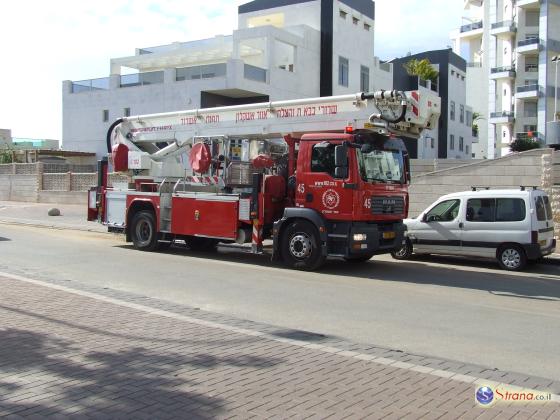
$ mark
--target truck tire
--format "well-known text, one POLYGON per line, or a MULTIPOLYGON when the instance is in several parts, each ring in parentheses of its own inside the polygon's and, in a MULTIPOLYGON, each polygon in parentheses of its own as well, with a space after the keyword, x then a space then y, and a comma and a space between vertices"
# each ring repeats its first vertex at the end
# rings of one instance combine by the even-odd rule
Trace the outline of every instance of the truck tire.
POLYGON ((392 251, 391 250, 391 255, 394 259, 399 260, 408 260, 412 256, 413 250, 412 245, 409 240, 406 240, 405 244, 404 244, 399 248, 392 251))
POLYGON ((316 270, 324 264, 326 257, 322 254, 320 237, 317 228, 310 222, 303 220, 296 220, 286 227, 281 238, 281 254, 284 261, 287 266, 298 270, 307 271, 316 270))
POLYGON ((497 255, 497 259, 500 267, 505 270, 510 271, 519 271, 526 267, 527 259, 524 250, 520 247, 516 245, 512 244, 506 244, 499 248, 497 255))
POLYGON ((374 255, 373 253, 363 255, 346 257, 343 259, 347 262, 354 263, 361 263, 369 261, 374 255))
POLYGON ((156 229, 155 217, 152 211, 140 211, 133 216, 131 226, 131 238, 135 248, 144 251, 155 251, 159 248, 158 233, 156 229))

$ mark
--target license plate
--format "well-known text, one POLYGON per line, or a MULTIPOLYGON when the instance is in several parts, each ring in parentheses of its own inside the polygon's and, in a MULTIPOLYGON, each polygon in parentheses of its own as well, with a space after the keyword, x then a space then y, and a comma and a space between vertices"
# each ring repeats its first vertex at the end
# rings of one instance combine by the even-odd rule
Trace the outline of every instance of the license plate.
POLYGON ((384 232, 383 235, 383 239, 394 239, 396 237, 396 233, 394 232, 384 232))

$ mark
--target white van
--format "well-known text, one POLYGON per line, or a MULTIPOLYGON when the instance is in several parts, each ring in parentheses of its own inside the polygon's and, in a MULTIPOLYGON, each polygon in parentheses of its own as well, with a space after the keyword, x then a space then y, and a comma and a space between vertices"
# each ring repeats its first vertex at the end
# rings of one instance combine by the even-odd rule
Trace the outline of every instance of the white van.
POLYGON ((412 253, 423 254, 441 254, 495 258, 504 270, 521 270, 530 261, 535 261, 555 251, 554 227, 552 210, 549 198, 544 191, 531 187, 516 189, 494 190, 473 188, 473 191, 459 192, 443 196, 415 219, 404 220, 407 227, 407 238, 402 248, 391 254, 396 259, 408 259, 412 253))

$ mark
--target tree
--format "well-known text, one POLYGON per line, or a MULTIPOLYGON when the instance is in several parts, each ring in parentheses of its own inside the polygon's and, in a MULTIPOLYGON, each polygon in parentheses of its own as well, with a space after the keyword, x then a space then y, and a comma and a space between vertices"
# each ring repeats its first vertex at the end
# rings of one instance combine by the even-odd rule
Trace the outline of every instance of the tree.
POLYGON ((472 126, 472 133, 474 137, 478 137, 479 131, 479 127, 477 122, 481 117, 480 113, 476 112, 473 113, 472 126))
POLYGON ((13 162, 13 156, 12 152, 8 146, 6 145, 5 149, 0 150, 0 164, 8 164, 13 162))
POLYGON ((439 71, 435 70, 431 63, 428 59, 416 60, 418 59, 412 59, 403 65, 405 69, 410 76, 417 76, 424 80, 429 80, 435 82, 439 75, 439 71))
POLYGON ((540 143, 532 138, 528 137, 521 137, 515 139, 510 145, 510 151, 515 152, 521 152, 540 148, 540 143))

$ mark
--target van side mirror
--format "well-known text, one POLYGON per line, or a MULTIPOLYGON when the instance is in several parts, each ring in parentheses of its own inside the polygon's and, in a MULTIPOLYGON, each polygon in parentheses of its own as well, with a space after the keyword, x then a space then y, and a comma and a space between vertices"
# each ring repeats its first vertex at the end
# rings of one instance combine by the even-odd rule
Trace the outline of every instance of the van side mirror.
POLYGON ((343 144, 335 147, 335 166, 338 170, 338 167, 348 167, 348 148, 347 144, 343 144))

